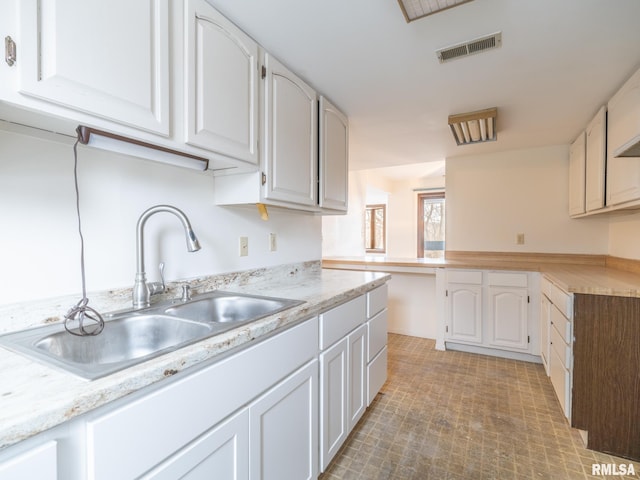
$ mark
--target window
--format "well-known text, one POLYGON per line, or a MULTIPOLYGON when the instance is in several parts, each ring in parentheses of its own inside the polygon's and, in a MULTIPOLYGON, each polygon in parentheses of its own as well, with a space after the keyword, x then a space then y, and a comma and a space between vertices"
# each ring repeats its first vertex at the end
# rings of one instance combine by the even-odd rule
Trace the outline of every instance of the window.
POLYGON ((443 258, 445 249, 445 195, 443 191, 436 193, 424 193, 418 195, 418 252, 417 256, 420 258, 443 258))
POLYGON ((365 251, 371 253, 386 253, 386 248, 385 242, 386 234, 386 205, 382 204, 376 205, 367 205, 365 212, 365 251))

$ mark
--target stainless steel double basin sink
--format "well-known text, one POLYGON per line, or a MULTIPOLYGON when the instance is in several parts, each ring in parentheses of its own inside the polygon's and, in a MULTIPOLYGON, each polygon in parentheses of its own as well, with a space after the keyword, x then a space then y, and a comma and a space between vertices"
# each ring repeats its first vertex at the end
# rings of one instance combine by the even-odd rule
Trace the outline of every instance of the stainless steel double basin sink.
POLYGON ((272 297, 255 296, 229 292, 216 291, 196 296, 185 302, 179 300, 163 302, 148 308, 116 314, 106 322, 104 330, 96 336, 77 336, 66 332, 61 324, 46 326, 0 336, 0 345, 56 367, 90 380, 96 379, 223 332, 301 304, 301 301, 272 297))

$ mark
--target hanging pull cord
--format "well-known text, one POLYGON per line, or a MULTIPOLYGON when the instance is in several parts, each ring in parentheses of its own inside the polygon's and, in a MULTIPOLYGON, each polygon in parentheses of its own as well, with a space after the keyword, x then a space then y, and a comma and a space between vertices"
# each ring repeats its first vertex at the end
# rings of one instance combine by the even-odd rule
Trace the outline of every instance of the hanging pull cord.
POLYGON ((80 239, 80 259, 82 290, 82 298, 75 306, 70 309, 64 317, 64 326, 67 332, 77 336, 94 336, 100 334, 104 328, 104 321, 102 316, 94 309, 88 306, 89 299, 87 298, 86 289, 85 267, 84 256, 84 238, 82 232, 80 209, 79 189, 77 167, 78 169, 78 160, 77 147, 79 140, 77 140, 73 146, 74 158, 74 175, 76 198, 76 208, 78 224, 78 231, 80 239))

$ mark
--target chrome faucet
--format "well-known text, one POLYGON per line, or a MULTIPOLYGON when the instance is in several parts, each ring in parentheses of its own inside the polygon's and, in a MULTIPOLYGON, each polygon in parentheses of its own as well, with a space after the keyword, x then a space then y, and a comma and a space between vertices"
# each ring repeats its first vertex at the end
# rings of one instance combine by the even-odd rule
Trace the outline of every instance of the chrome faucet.
MULTIPOLYGON (((200 250, 200 245, 187 217, 182 211, 175 207, 168 205, 156 205, 143 212, 137 223, 136 246, 136 251, 137 269, 133 291, 133 308, 142 308, 150 305, 150 296, 165 292, 164 277, 161 282, 146 282, 146 276, 144 262, 144 226, 148 218, 154 214, 160 212, 166 212, 171 213, 177 216, 181 222, 185 231, 188 252, 194 252, 200 250)), ((164 265, 160 263, 161 267, 161 276, 164 265)))

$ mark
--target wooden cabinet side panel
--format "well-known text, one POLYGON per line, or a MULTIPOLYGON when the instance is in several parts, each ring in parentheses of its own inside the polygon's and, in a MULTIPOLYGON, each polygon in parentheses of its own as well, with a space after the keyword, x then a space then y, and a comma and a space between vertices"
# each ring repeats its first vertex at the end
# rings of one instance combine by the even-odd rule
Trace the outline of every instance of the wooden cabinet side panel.
POLYGON ((588 448, 640 461, 640 348, 640 330, 638 323, 640 316, 640 298, 631 298, 576 294, 575 299, 574 342, 574 360, 573 411, 572 426, 588 430, 588 448))

